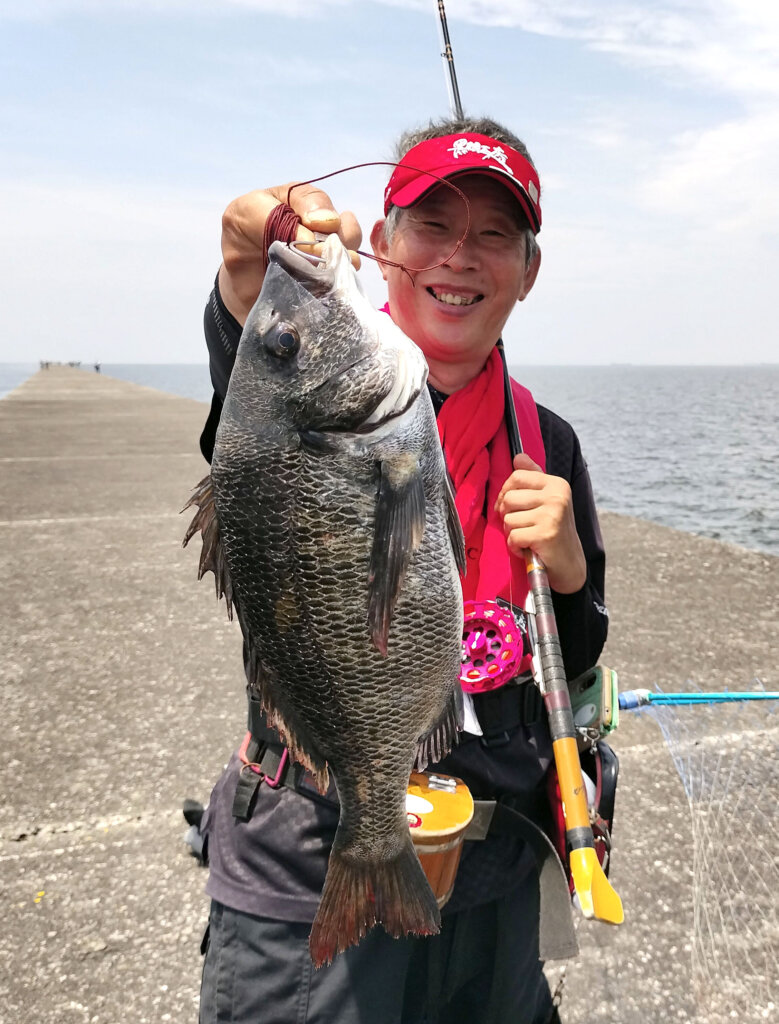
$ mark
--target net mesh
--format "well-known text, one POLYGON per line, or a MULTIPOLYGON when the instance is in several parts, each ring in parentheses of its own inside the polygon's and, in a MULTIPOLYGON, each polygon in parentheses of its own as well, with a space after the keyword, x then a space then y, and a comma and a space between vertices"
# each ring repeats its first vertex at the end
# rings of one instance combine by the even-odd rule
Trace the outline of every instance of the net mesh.
MULTIPOLYGON (((691 812, 693 840, 693 896, 692 977, 700 1018, 711 1024, 736 1020, 748 1023, 779 1019, 779 702, 766 700, 746 703, 685 706, 653 705, 648 712, 657 720, 685 789, 691 812)), ((763 689, 758 679, 750 689, 763 689)))

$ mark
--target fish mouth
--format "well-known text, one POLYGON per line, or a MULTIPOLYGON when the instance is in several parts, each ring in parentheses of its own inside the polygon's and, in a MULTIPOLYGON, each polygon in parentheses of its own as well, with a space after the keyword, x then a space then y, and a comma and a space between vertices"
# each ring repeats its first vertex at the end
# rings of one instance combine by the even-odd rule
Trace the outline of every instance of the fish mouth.
POLYGON ((276 264, 294 280, 303 287, 315 298, 322 298, 333 290, 336 277, 336 268, 333 262, 323 257, 313 257, 300 251, 294 246, 275 240, 268 249, 268 265, 276 264))
POLYGON ((322 298, 332 292, 337 291, 343 294, 362 294, 362 290, 358 282, 346 248, 336 234, 329 234, 322 244, 321 256, 301 251, 294 242, 289 244, 278 241, 273 242, 268 250, 268 263, 277 265, 289 276, 316 298, 322 298))

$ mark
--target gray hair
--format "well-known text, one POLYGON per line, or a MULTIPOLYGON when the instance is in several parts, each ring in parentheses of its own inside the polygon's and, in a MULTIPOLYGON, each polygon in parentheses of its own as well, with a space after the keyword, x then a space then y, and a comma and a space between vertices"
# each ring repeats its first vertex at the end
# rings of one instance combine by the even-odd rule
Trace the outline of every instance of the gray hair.
MULTIPOLYGON (((519 138, 498 122, 486 117, 477 118, 463 117, 432 120, 425 126, 406 131, 399 138, 395 147, 395 160, 399 161, 413 148, 421 142, 447 135, 465 132, 486 135, 515 149, 535 168, 535 165, 525 145, 519 138)), ((386 240, 390 243, 405 209, 391 205, 384 223, 384 232, 386 240)), ((530 265, 539 251, 538 243, 530 225, 524 228, 526 265, 530 265)))

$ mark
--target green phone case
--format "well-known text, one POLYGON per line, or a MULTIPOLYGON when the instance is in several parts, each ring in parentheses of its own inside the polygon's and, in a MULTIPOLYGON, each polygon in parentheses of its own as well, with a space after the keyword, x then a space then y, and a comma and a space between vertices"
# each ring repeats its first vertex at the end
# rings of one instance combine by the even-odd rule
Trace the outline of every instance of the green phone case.
POLYGON ((599 664, 568 683, 573 715, 579 738, 579 747, 584 747, 606 736, 617 728, 619 715, 618 696, 618 677, 616 672, 599 664))

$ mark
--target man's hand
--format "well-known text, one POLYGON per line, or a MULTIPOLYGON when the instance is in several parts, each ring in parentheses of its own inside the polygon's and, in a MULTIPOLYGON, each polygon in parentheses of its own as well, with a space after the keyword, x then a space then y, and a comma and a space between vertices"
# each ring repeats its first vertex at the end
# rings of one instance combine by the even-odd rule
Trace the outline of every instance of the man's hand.
POLYGON ((524 549, 531 548, 543 561, 547 570, 550 586, 558 593, 574 593, 584 585, 587 575, 586 559, 576 530, 570 485, 564 479, 545 474, 527 454, 521 454, 514 458, 514 471, 503 486, 494 507, 503 518, 508 547, 515 555, 524 556, 524 549))
MULTIPOLYGON (((256 190, 239 197, 229 204, 222 217, 222 244, 223 262, 219 272, 219 287, 222 299, 229 310, 242 325, 259 294, 264 276, 263 245, 266 220, 274 206, 286 201, 291 183, 266 190, 256 190)), ((292 191, 288 202, 302 220, 297 233, 297 242, 310 247, 309 251, 317 255, 321 248, 313 232, 329 234, 336 231, 349 250, 354 265, 359 268, 359 258, 354 251, 361 245, 362 234, 359 224, 351 212, 337 213, 328 195, 313 185, 301 185, 292 191)))

